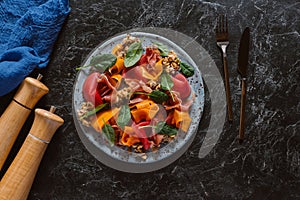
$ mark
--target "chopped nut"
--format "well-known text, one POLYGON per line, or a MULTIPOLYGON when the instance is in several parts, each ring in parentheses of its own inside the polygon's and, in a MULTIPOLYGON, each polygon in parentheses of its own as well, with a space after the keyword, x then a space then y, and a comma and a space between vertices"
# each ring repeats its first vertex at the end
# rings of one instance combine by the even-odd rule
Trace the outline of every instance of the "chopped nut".
POLYGON ((171 65, 173 69, 177 71, 179 69, 179 65, 175 62, 172 62, 171 65))
POLYGON ((84 125, 88 127, 90 126, 90 122, 86 119, 84 117, 86 114, 87 113, 92 110, 94 109, 94 105, 90 102, 83 102, 81 105, 81 109, 77 111, 77 116, 78 114, 79 119, 82 123, 84 125))
POLYGON ((147 159, 147 155, 145 154, 141 156, 145 161, 147 159))
POLYGON ((160 145, 156 146, 155 145, 152 149, 153 152, 157 152, 159 149, 160 145))
POLYGON ((149 80, 146 84, 152 89, 155 89, 157 87, 158 83, 157 82, 153 80, 149 80))
POLYGON ((157 84, 157 87, 156 85, 155 90, 159 90, 161 88, 161 84, 157 84))
POLYGON ((143 153, 143 145, 139 144, 134 147, 134 151, 137 153, 143 153))
POLYGON ((139 39, 128 34, 123 40, 121 44, 117 44, 112 51, 112 54, 116 55, 118 57, 124 57, 130 45, 135 42, 140 42, 140 40, 139 39))
POLYGON ((86 113, 87 113, 92 110, 94 109, 94 105, 90 102, 83 102, 81 105, 81 109, 77 111, 77 116, 78 114, 79 119, 83 125, 88 127, 92 124, 88 121, 89 120, 85 118, 86 113))
POLYGON ((175 71, 178 71, 180 67, 179 68, 180 61, 175 52, 171 50, 168 54, 168 56, 163 59, 162 64, 167 68, 165 68, 168 74, 169 73, 175 73, 175 71))
POLYGON ((175 69, 171 66, 167 66, 165 70, 166 70, 167 73, 174 74, 175 73, 175 69))
POLYGON ((129 99, 132 91, 132 88, 128 87, 122 89, 118 91, 117 92, 117 97, 118 101, 122 100, 123 99, 129 99))
POLYGON ((91 123, 85 119, 82 119, 81 121, 83 125, 89 127, 91 123))
POLYGON ((172 61, 176 59, 177 57, 176 53, 172 50, 168 53, 168 58, 171 59, 172 59, 172 61))

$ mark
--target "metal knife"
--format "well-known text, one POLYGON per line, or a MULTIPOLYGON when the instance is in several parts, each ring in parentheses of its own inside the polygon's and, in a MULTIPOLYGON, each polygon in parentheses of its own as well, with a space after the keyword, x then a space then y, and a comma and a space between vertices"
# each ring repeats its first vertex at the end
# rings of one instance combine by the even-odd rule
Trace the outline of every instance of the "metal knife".
POLYGON ((249 55, 249 50, 250 34, 250 30, 248 26, 244 31, 241 38, 240 43, 238 57, 238 72, 240 73, 242 80, 242 86, 241 101, 240 118, 239 137, 239 142, 242 143, 244 139, 245 125, 245 112, 246 96, 246 92, 247 88, 246 84, 247 72, 248 61, 249 55))

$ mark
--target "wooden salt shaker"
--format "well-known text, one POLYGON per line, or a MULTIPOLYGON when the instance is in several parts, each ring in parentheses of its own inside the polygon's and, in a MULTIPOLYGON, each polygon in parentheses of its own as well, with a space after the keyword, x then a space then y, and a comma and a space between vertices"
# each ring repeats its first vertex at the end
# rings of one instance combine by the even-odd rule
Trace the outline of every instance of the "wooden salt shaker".
POLYGON ((49 89, 42 83, 40 81, 43 76, 39 74, 37 79, 32 78, 28 77, 24 80, 16 93, 13 99, 2 115, 0 119, 0 170, 1 170, 10 151, 20 131, 29 115, 31 111, 39 100, 43 96, 48 93, 49 89))
POLYGON ((25 140, 25 141, 17 155, 2 179, 0 183, 0 200, 26 200, 28 195, 41 160, 43 156, 49 142, 56 131, 64 122, 64 120, 58 116, 54 114, 55 108, 51 107, 50 112, 42 109, 36 109, 34 121, 29 133, 25 140))

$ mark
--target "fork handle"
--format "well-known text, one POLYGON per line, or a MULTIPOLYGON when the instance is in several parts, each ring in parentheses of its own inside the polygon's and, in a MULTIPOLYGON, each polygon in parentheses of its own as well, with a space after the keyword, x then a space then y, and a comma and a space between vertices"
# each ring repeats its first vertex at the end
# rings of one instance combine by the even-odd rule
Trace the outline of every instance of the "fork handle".
POLYGON ((246 80, 244 79, 242 79, 242 85, 241 102, 240 119, 239 137, 239 142, 242 143, 244 139, 245 123, 245 113, 246 97, 246 80))
POLYGON ((223 52, 223 59, 224 71, 225 83, 226 93, 226 97, 228 113, 228 119, 230 123, 231 121, 232 123, 233 119, 232 105, 230 91, 229 79, 229 75, 227 63, 227 59, 226 54, 225 56, 223 52))

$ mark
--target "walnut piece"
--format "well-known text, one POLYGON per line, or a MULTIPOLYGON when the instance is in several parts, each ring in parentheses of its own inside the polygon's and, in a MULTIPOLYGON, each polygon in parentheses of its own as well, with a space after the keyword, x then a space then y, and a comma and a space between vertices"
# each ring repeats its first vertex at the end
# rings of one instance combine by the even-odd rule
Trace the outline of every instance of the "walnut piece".
POLYGON ((169 73, 173 74, 180 69, 180 60, 177 56, 175 52, 172 49, 168 54, 168 56, 163 58, 162 64, 166 67, 165 68, 166 72, 169 73))
POLYGON ((127 52, 130 45, 135 42, 140 42, 140 39, 136 37, 134 37, 129 34, 123 39, 123 40, 121 44, 118 44, 113 48, 112 53, 113 54, 118 57, 124 57, 127 52))

